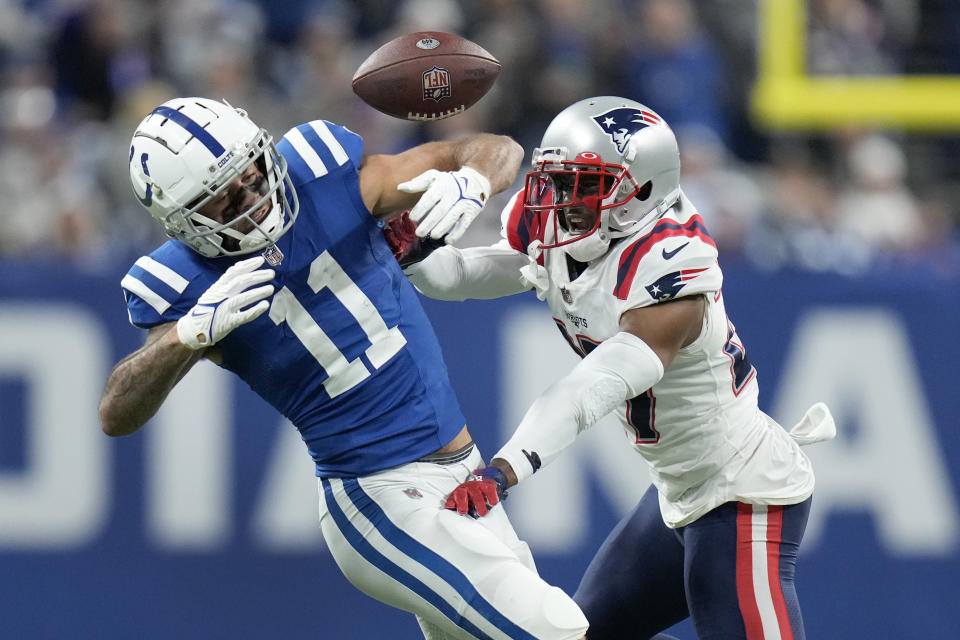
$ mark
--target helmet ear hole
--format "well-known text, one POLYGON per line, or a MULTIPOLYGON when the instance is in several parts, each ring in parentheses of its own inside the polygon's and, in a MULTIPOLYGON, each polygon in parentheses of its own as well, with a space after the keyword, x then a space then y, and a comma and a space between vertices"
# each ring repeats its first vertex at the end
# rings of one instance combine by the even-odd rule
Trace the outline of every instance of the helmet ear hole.
POLYGON ((650 196, 652 192, 653 186, 652 181, 648 180, 645 184, 641 186, 635 198, 641 201, 647 200, 650 196))

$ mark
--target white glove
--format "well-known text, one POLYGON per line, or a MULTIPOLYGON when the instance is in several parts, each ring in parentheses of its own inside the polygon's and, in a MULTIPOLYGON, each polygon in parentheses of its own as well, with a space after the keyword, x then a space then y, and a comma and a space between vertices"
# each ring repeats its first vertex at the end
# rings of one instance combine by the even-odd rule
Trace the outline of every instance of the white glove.
POLYGON ((180 341, 191 349, 196 350, 213 345, 239 326, 255 319, 268 309, 270 303, 265 299, 274 293, 274 285, 267 285, 250 288, 272 280, 275 274, 272 268, 259 269, 264 262, 264 257, 259 255, 236 263, 226 270, 222 276, 202 294, 195 306, 177 322, 177 331, 180 341))
POLYGON ((408 193, 425 192, 410 212, 409 218, 417 223, 416 235, 423 238, 428 234, 435 239, 445 238, 448 243, 454 242, 460 238, 482 209, 490 194, 490 183, 487 178, 472 168, 465 166, 457 171, 443 172, 433 169, 427 171, 412 179, 397 186, 398 190, 408 193))

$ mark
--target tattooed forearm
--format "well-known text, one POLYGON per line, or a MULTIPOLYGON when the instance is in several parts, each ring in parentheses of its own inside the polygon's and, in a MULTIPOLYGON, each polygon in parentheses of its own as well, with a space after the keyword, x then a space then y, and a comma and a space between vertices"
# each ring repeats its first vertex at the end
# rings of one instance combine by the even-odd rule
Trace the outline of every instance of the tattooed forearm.
POLYGON ((202 356, 202 352, 188 349, 177 339, 175 322, 151 329, 144 346, 120 361, 114 368, 107 381, 99 409, 101 425, 105 433, 112 436, 127 435, 136 431, 155 414, 172 388, 202 356))

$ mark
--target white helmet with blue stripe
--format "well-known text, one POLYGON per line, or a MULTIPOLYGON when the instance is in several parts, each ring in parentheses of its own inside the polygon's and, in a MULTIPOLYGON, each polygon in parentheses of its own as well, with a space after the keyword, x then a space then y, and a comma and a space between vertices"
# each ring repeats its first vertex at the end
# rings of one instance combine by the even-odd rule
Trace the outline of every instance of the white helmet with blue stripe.
POLYGON ((269 133, 250 120, 245 112, 224 102, 192 97, 169 100, 150 113, 138 126, 132 138, 129 155, 130 178, 138 200, 162 226, 169 236, 180 240, 202 255, 211 257, 249 254, 273 245, 292 225, 298 213, 299 203, 287 173, 287 162, 280 154, 269 133), (246 174, 255 163, 260 175, 254 184, 245 188, 259 197, 248 207, 249 197, 242 199, 243 208, 221 222, 200 211, 205 205, 226 194, 230 185, 246 174))

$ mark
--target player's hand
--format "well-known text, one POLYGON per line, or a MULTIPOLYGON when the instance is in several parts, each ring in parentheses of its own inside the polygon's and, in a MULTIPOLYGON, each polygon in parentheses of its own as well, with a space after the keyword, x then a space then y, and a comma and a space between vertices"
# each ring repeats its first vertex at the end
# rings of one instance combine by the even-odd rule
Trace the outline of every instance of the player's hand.
POLYGON ((485 516, 490 508, 498 503, 507 496, 508 481, 504 472, 496 467, 486 467, 473 471, 473 476, 456 487, 451 493, 444 505, 446 509, 457 511, 460 515, 468 515, 474 518, 485 516))
POLYGON ((442 239, 420 238, 416 233, 417 225, 409 217, 409 212, 405 211, 401 215, 391 219, 384 225, 383 234, 401 268, 405 268, 421 261, 438 248, 442 247, 445 243, 442 239))
POLYGON ((236 263, 226 270, 222 276, 202 294, 197 303, 189 312, 178 320, 177 331, 180 341, 188 347, 195 350, 212 346, 236 328, 257 318, 268 309, 269 303, 266 299, 274 293, 274 285, 262 285, 274 278, 274 269, 260 268, 264 262, 263 256, 257 256, 236 263))
POLYGON ((482 209, 490 194, 490 182, 486 177, 470 167, 465 166, 456 171, 446 172, 431 169, 408 181, 397 185, 399 190, 408 193, 425 192, 410 212, 410 219, 417 224, 416 235, 420 237, 430 236, 435 239, 445 238, 446 242, 454 242, 460 238, 482 209))

